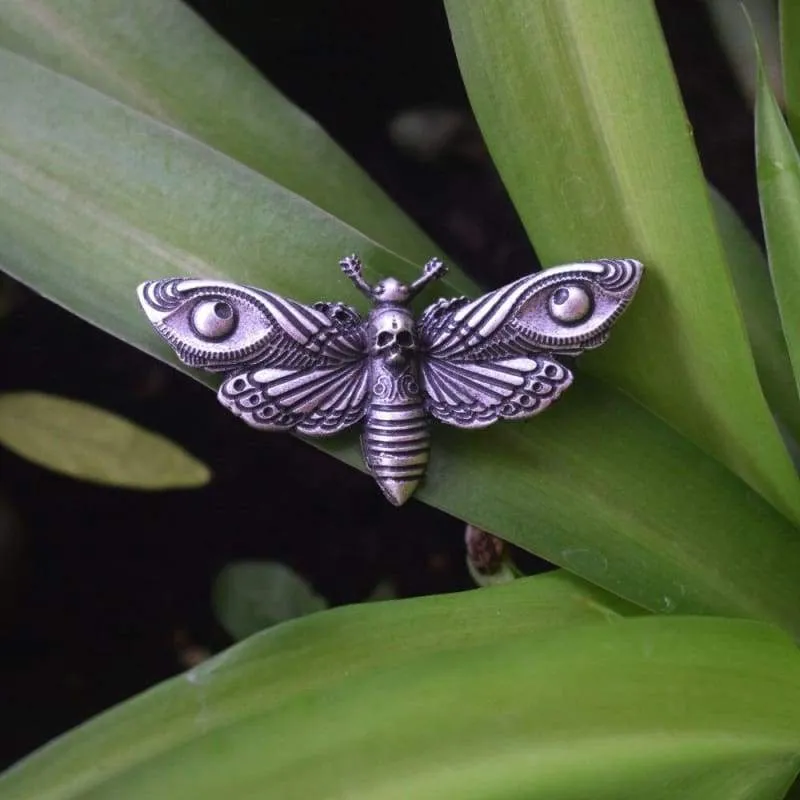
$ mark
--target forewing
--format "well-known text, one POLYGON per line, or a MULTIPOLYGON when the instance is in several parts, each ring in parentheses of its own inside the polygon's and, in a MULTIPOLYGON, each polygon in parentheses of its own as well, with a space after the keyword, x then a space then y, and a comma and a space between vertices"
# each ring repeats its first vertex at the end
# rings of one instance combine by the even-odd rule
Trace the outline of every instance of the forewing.
POLYGON ((526 277, 474 300, 458 299, 438 302, 425 311, 419 322, 418 336, 424 356, 461 361, 495 360, 516 355, 549 352, 573 355, 602 344, 608 336, 611 327, 635 294, 642 272, 642 265, 637 261, 626 259, 577 263, 554 268, 526 277))
POLYGON ((368 376, 363 321, 353 309, 338 303, 317 303, 310 307, 262 290, 230 283, 193 279, 174 278, 144 283, 138 289, 140 302, 157 332, 172 346, 180 360, 190 366, 229 374, 217 393, 221 402, 251 425, 268 430, 293 430, 310 435, 329 435, 357 422, 365 414, 368 376))
POLYGON ((531 356, 479 362, 451 361, 434 358, 423 359, 421 369, 426 411, 441 421, 461 428, 483 428, 500 419, 518 420, 530 417, 544 410, 568 388, 572 381, 572 374, 568 369, 544 353, 531 356))
POLYGON ((138 289, 140 302, 153 327, 172 347, 181 361, 190 366, 213 371, 226 371, 252 364, 265 362, 286 367, 308 367, 320 364, 355 360, 364 357, 365 349, 361 320, 354 310, 340 304, 318 303, 315 307, 307 306, 266 291, 231 283, 194 279, 171 278, 143 283, 138 289), (217 319, 215 309, 229 314, 226 321, 217 319))
POLYGON ((573 374, 553 357, 557 354, 575 355, 604 343, 613 324, 634 296, 642 271, 641 263, 631 260, 606 260, 561 266, 526 277, 475 300, 464 298, 438 301, 424 312, 419 321, 420 364, 427 411, 445 423, 468 428, 485 427, 498 419, 525 419, 544 410, 570 386, 573 374))

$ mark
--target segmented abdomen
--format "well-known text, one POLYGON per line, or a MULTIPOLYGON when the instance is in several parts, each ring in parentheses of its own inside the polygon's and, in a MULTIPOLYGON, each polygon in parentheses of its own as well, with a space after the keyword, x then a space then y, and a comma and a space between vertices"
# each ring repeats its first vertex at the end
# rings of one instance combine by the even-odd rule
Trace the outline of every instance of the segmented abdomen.
POLYGON ((373 400, 368 412, 368 416, 363 435, 364 456, 374 477, 390 501, 399 505, 409 498, 424 475, 429 458, 430 442, 427 417, 421 401, 392 405, 373 400))

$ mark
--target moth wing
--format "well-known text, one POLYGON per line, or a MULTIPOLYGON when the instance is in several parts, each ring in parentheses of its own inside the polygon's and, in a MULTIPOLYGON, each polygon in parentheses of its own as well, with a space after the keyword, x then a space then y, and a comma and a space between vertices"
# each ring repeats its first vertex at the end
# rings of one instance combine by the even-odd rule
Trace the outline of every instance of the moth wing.
POLYGON ((451 361, 432 358, 422 359, 421 374, 427 412, 440 421, 460 428, 483 428, 500 419, 518 420, 530 417, 544 410, 570 386, 573 378, 571 371, 545 354, 520 356, 492 361, 451 361))
POLYGON ((423 312, 418 327, 421 375, 428 413, 447 424, 469 428, 484 427, 500 419, 524 419, 543 411, 571 385, 573 374, 555 359, 555 354, 575 355, 600 345, 608 338, 611 327, 635 294, 643 267, 635 260, 607 260, 566 265, 528 276, 474 300, 463 298, 439 301, 423 312))
POLYGON ((362 318, 351 308, 339 303, 319 302, 310 307, 266 291, 231 283, 191 279, 172 278, 144 283, 139 288, 139 299, 153 326, 186 365, 229 374, 217 392, 220 402, 253 426, 268 430, 293 430, 310 435, 330 435, 357 422, 366 412, 368 372, 362 318))
POLYGON ((260 429, 276 431, 291 430, 310 436, 325 436, 334 434, 360 421, 365 416, 368 397, 368 371, 366 359, 335 364, 317 365, 302 369, 289 369, 273 366, 258 366, 248 371, 232 375, 221 384, 218 394, 220 402, 251 425, 260 429))
POLYGON ((228 282, 178 278, 169 278, 144 283, 138 287, 139 300, 153 327, 171 346, 180 360, 192 367, 224 372, 261 362, 290 367, 307 367, 315 365, 356 360, 364 357, 366 351, 362 319, 353 309, 338 303, 319 303, 308 306, 266 291, 228 282))
POLYGON ((480 361, 541 352, 575 355, 600 345, 606 340, 613 324, 625 309, 636 292, 643 269, 638 261, 627 259, 576 263, 550 269, 526 277, 474 300, 463 298, 439 301, 424 312, 417 328, 423 354, 440 359, 480 361))

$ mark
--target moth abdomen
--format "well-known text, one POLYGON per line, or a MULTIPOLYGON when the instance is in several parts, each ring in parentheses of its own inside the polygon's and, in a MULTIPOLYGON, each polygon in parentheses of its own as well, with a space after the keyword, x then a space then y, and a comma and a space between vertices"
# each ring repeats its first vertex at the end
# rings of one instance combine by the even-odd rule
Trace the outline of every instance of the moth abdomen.
POLYGON ((429 458, 430 446, 430 436, 426 413, 421 400, 415 403, 398 405, 371 403, 363 435, 363 452, 373 476, 388 499, 395 505, 401 505, 410 497, 425 474, 429 458))

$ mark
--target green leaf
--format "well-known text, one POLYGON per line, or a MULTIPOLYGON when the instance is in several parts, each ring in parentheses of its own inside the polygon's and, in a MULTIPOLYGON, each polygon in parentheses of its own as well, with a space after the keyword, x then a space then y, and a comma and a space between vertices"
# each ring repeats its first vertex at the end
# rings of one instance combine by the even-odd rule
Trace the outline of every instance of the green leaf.
POLYGON ((287 566, 277 562, 264 561, 235 562, 226 566, 216 578, 212 593, 212 601, 216 617, 231 636, 238 641, 252 634, 282 622, 323 610, 328 607, 327 601, 315 593, 309 583, 287 566))
POLYGON ((536 604, 538 579, 529 580, 452 597, 372 604, 323 613, 265 631, 192 670, 95 719, 19 764, 0 779, 3 800, 159 797, 173 798, 244 797, 267 791, 274 797, 465 798, 698 798, 780 798, 800 767, 800 656, 790 639, 761 624, 717 619, 651 617, 603 621, 590 603, 574 618, 558 604, 536 604))
POLYGON ((713 188, 709 187, 711 199, 720 236, 727 255, 738 298, 741 306, 763 390, 773 410, 790 431, 796 440, 800 442, 800 403, 785 339, 783 334, 778 307, 769 274, 769 267, 764 253, 726 199, 713 188))
POLYGON ((200 140, 271 178, 391 249, 421 264, 434 254, 433 245, 317 123, 270 85, 253 67, 182 2, 175 0, 29 0, 0 4, 0 45, 71 77, 200 140))
POLYGON ((74 478, 128 488, 149 490, 158 489, 195 488, 207 484, 211 474, 205 465, 162 436, 147 431, 109 412, 74 400, 32 392, 16 392, 0 395, 0 443, 17 454, 39 465, 74 478))
POLYGON ((781 65, 780 60, 778 7, 774 0, 740 0, 732 3, 728 0, 705 0, 710 22, 714 30, 714 38, 725 55, 741 92, 751 108, 754 102, 756 91, 756 54, 753 45, 753 30, 757 32, 758 37, 765 45, 764 52, 769 79, 776 93, 782 93, 781 65))
POLYGON ((797 388, 800 393, 800 263, 797 258, 800 251, 800 159, 788 128, 763 72, 760 68, 755 112, 756 122, 756 143, 759 196, 770 268, 785 336, 792 364, 797 388))
POLYGON ((620 0, 510 0, 498 4, 478 0, 447 0, 446 6, 465 85, 489 149, 538 254, 548 264, 591 258, 627 256, 643 260, 647 271, 634 305, 617 327, 610 343, 584 360, 593 372, 610 380, 736 472, 797 523, 800 519, 800 482, 761 392, 741 313, 657 17, 652 2, 620 0))
MULTIPOLYGON (((177 366, 173 351, 155 334, 138 306, 134 287, 147 278, 186 274, 258 285, 305 302, 327 297, 352 302, 356 294, 335 264, 344 253, 360 251, 372 271, 408 279, 419 270, 313 204, 216 151, 84 87, 15 55, 0 54, 0 262, 21 280, 99 326, 177 366)), ((434 453, 420 498, 653 610, 750 616, 775 621, 800 635, 796 589, 800 566, 800 537, 787 521, 733 475, 640 406, 603 383, 583 374, 558 406, 530 422, 467 433, 438 425, 434 432, 434 453)), ((363 470, 356 432, 329 440, 314 440, 314 445, 363 470)), ((441 293, 471 288, 455 271, 441 293)), ((209 413, 224 413, 209 394, 209 413)), ((269 447, 269 436, 253 432, 253 437, 269 447)), ((200 379, 212 386, 215 380, 205 373, 200 379)))
POLYGON ((167 682, 96 718, 45 748, 0 779, 0 796, 5 800, 40 794, 40 800, 75 796, 75 792, 105 779, 102 773, 89 774, 90 765, 102 764, 110 774, 123 773, 128 766, 142 763, 196 735, 213 722, 266 713, 289 698, 329 687, 349 676, 355 678, 427 655, 458 652, 469 646, 493 646, 560 626, 610 622, 619 617, 640 615, 640 610, 566 573, 556 571, 490 589, 378 603, 366 603, 334 609, 272 628, 256 635, 177 678, 167 682))
POLYGON ((779 0, 779 11, 783 83, 787 117, 791 131, 796 141, 800 140, 800 8, 794 0, 779 0))

